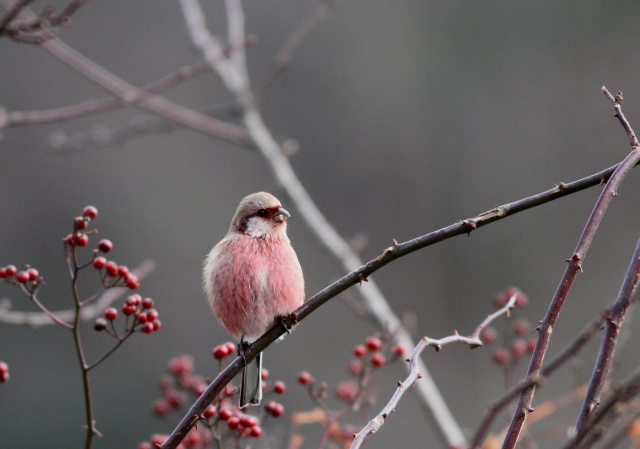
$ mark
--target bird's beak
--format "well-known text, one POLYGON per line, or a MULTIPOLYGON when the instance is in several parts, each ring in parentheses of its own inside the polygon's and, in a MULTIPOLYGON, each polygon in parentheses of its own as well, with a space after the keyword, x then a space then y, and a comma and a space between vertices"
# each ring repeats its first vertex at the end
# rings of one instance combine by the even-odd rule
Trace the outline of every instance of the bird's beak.
POLYGON ((283 208, 279 208, 273 218, 274 221, 279 223, 283 222, 290 217, 290 215, 287 210, 283 208))

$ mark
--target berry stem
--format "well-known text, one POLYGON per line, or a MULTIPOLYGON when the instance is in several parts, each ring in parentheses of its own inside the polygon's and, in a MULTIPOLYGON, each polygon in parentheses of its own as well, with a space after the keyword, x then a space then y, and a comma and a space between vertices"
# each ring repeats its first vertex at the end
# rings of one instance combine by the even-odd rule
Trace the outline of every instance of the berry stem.
POLYGON ((82 305, 77 286, 77 277, 79 270, 77 262, 77 254, 74 246, 66 249, 67 260, 71 276, 71 285, 75 308, 75 314, 72 329, 77 356, 80 364, 82 376, 85 407, 86 421, 85 449, 91 449, 92 445, 93 437, 100 434, 95 427, 95 422, 93 415, 89 372, 90 368, 87 364, 82 344, 79 327, 80 321, 80 312, 82 305))

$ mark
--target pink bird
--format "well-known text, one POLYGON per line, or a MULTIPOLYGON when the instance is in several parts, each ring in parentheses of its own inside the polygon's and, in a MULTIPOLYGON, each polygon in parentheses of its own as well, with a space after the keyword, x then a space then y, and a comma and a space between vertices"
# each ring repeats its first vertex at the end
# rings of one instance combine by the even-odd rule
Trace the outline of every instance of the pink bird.
MULTIPOLYGON (((273 195, 262 191, 243 198, 236 211, 227 234, 211 251, 205 261, 203 275, 204 286, 210 305, 219 321, 239 343, 240 353, 246 344, 254 341, 269 329, 279 317, 287 316, 304 303, 304 281, 301 267, 286 232, 286 221, 290 215, 273 195)), ((260 403, 262 396, 261 370, 262 362, 262 352, 255 360, 244 368, 240 396, 240 406, 260 403)))

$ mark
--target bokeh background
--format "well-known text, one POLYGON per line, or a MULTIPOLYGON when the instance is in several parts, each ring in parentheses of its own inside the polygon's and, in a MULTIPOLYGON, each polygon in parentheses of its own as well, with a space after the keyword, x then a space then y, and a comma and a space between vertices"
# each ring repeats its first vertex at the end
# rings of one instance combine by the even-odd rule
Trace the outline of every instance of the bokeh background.
MULTIPOLYGON (((513 200, 595 173, 620 161, 629 151, 628 140, 599 88, 625 92, 624 112, 636 128, 640 127, 639 3, 558 1, 515 2, 343 0, 303 44, 290 67, 261 99, 264 119, 278 139, 296 139, 300 148, 290 161, 317 204, 344 237, 367 236, 363 259, 375 258, 393 239, 404 241, 513 200)), ((137 335, 92 374, 98 428, 106 435, 95 442, 95 448, 134 447, 155 432, 170 432, 179 416, 158 420, 150 415, 150 405, 160 394, 156 384, 170 358, 186 352, 194 357, 199 374, 213 376, 217 369, 209 351, 229 338, 207 308, 201 288, 201 264, 207 252, 225 233, 239 198, 260 189, 282 194, 260 154, 184 129, 127 140, 121 145, 62 152, 51 148, 51 135, 122 126, 151 114, 131 107, 64 123, 4 128, 0 148, 0 264, 34 265, 47 280, 40 298, 53 310, 69 308, 72 300, 60 242, 85 205, 97 206, 99 235, 115 242, 111 258, 132 267, 150 258, 158 265, 139 291, 155 299, 164 328, 156 334, 137 335)), ((529 306, 517 315, 533 324, 541 319, 600 190, 592 188, 435 246, 399 260, 373 275, 398 315, 413 317, 416 336, 442 337, 456 330, 469 334, 492 308, 492 297, 513 284, 529 294, 529 306)), ((0 448, 81 447, 83 412, 80 377, 70 333, 56 327, 31 328, 0 324, 0 358, 10 365, 12 380, 0 387, 0 448)), ((202 57, 191 45, 177 1, 139 0, 135 2, 91 1, 59 35, 71 46, 134 85, 144 85, 202 57)), ((287 410, 310 410, 313 405, 294 378, 303 369, 333 386, 346 377, 352 347, 379 330, 336 298, 305 320, 291 337, 266 351, 266 368, 290 387, 282 401, 287 410)), ((589 320, 614 300, 638 235, 638 173, 632 172, 621 188, 600 229, 555 330, 550 353, 556 353, 589 320)), ((38 47, 1 39, 0 105, 10 111, 47 109, 110 96, 38 47)), ((440 352, 425 351, 424 359, 461 426, 472 432, 490 401, 503 391, 502 371, 491 362, 492 349, 451 346, 440 352)), ((317 2, 308 0, 248 0, 245 4, 248 31, 259 38, 247 55, 253 82, 260 83, 285 39, 317 2)), ((443 446, 418 400, 410 392, 380 431, 367 442, 368 447, 443 446)), ((345 273, 305 225, 285 196, 279 195, 292 214, 289 230, 304 270, 309 296, 345 273)), ((231 98, 216 77, 207 73, 166 93, 167 98, 197 109, 227 104, 231 98)), ((596 345, 592 346, 535 396, 536 405, 587 380, 596 345)), ((564 413, 531 429, 545 447, 562 438, 578 407, 576 402, 564 413)), ((380 409, 405 373, 398 363, 381 370, 374 384, 380 409)), ((204 4, 213 33, 225 35, 224 1, 208 1, 204 4)), ((0 298, 9 298, 15 310, 34 310, 15 288, 0 284, 0 298)), ((635 367, 637 336, 630 333, 618 376, 635 367)), ((85 328, 89 360, 98 356, 107 338, 85 328)), ((290 428, 286 417, 274 425, 275 436, 286 441, 290 428)), ((304 447, 316 447, 320 431, 309 425, 304 447)), ((35 10, 65 2, 36 1, 35 10)))

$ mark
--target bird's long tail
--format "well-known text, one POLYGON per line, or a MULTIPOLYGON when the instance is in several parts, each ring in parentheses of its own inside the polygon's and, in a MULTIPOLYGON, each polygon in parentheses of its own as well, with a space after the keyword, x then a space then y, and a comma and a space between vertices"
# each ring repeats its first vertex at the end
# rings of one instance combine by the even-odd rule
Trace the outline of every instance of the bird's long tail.
POLYGON ((262 398, 262 379, 261 375, 262 369, 262 353, 259 353, 253 361, 246 365, 243 370, 242 381, 240 392, 240 407, 243 407, 248 404, 255 405, 259 405, 262 398))

